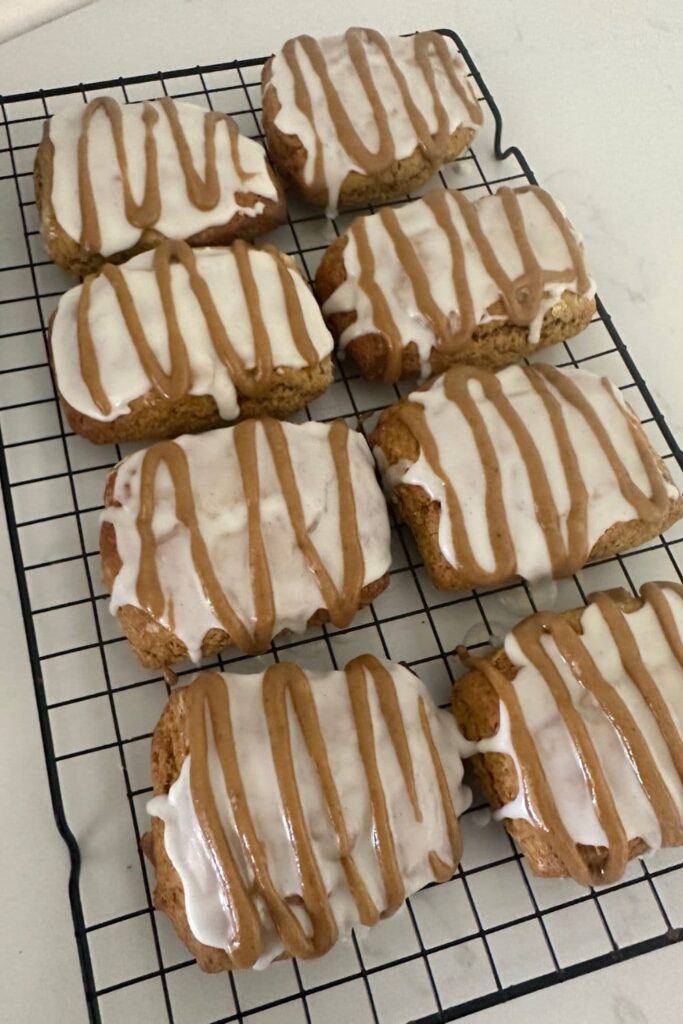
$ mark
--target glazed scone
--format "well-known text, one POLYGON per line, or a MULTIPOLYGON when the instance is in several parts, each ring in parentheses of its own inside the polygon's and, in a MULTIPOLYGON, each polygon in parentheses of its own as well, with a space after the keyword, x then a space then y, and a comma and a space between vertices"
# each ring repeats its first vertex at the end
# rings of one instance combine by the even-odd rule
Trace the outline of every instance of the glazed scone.
POLYGON ((482 122, 481 110, 453 41, 435 32, 421 32, 409 37, 387 39, 372 29, 351 28, 343 35, 320 39, 305 35, 288 40, 280 52, 265 64, 263 75, 263 126, 271 159, 284 178, 294 183, 307 201, 326 206, 331 217, 340 207, 396 198, 420 186, 446 162, 454 159, 468 146, 482 122))
POLYGON ((530 580, 573 575, 588 561, 635 547, 669 528, 683 513, 683 501, 662 460, 654 453, 638 420, 610 381, 577 369, 563 369, 540 364, 532 367, 510 366, 496 373, 459 364, 383 412, 371 440, 387 487, 415 537, 425 564, 437 588, 456 589, 504 584, 517 576, 530 580))
POLYGON ((316 274, 315 290, 341 351, 350 354, 366 378, 394 382, 402 378, 428 377, 460 361, 496 370, 539 348, 565 340, 586 327, 595 311, 595 286, 587 270, 581 240, 555 200, 540 187, 527 185, 513 189, 506 187, 471 202, 458 190, 438 190, 400 208, 386 207, 374 214, 360 217, 326 251, 316 274))
POLYGON ((204 971, 264 966, 287 955, 307 959, 321 956, 358 925, 369 926, 395 912, 411 894, 429 883, 451 878, 462 853, 457 818, 469 806, 470 794, 462 785, 462 740, 451 714, 436 708, 421 681, 403 666, 363 654, 349 663, 344 671, 310 672, 288 662, 273 665, 260 675, 202 673, 193 683, 174 692, 155 730, 152 748, 153 799, 147 804, 153 826, 144 843, 156 870, 155 906, 166 913, 204 971))
POLYGON ((72 430, 97 443, 166 438, 216 427, 249 416, 288 416, 322 393, 332 380, 331 338, 318 307, 294 261, 273 248, 255 249, 239 239, 229 248, 192 249, 187 243, 166 241, 120 266, 106 264, 99 275, 63 294, 50 328, 51 355, 61 400, 72 430))
POLYGON ((98 97, 87 104, 66 108, 47 121, 35 161, 35 190, 43 237, 50 259, 65 269, 80 276, 97 271, 105 261, 118 263, 169 238, 199 246, 228 244, 236 238, 251 239, 272 229, 285 219, 286 211, 282 189, 267 161, 263 147, 240 133, 230 116, 167 97, 123 106, 110 97, 98 97))
POLYGON ((111 593, 111 608, 144 665, 161 667, 188 657, 194 662, 231 644, 250 654, 267 650, 273 638, 285 631, 302 632, 308 624, 330 621, 340 628, 348 625, 358 610, 373 600, 387 586, 390 552, 388 513, 365 438, 342 422, 291 424, 272 419, 252 420, 230 427, 159 443, 125 458, 110 474, 106 488, 100 540, 105 584, 111 593))
POLYGON ((507 635, 503 648, 488 657, 468 661, 472 669, 456 683, 452 696, 455 715, 468 740, 477 741, 473 765, 486 795, 536 874, 549 877, 570 876, 583 885, 612 884, 622 877, 629 859, 646 852, 683 843, 683 586, 670 583, 643 584, 638 600, 624 591, 593 594, 589 607, 560 613, 541 612, 526 619, 507 635))

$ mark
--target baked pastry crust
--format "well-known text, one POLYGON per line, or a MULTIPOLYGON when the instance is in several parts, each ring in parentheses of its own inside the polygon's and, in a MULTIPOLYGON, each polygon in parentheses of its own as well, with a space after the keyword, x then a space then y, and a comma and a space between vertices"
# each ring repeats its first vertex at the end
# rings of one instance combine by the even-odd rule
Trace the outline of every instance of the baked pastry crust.
MULTIPOLYGON (((160 668, 187 660, 190 656, 186 645, 169 629, 161 624, 147 611, 132 605, 125 605, 116 611, 121 627, 142 664, 148 668, 160 668)), ((112 523, 104 521, 100 530, 100 550, 104 586, 109 593, 122 564, 116 541, 116 531, 112 523)), ((207 658, 226 648, 237 646, 235 638, 223 629, 212 629, 205 634, 201 649, 201 658, 207 658)), ((388 586, 390 578, 387 572, 377 580, 363 587, 359 596, 358 611, 372 603, 388 586)), ((314 627, 330 621, 330 610, 321 608, 308 620, 307 627, 314 627)), ((108 480, 105 495, 105 509, 111 504, 115 478, 115 470, 108 480)), ((272 637, 275 641, 289 634, 289 630, 284 630, 272 637)))
MULTIPOLYGON (((447 352, 439 348, 433 348, 430 355, 431 373, 440 374, 456 363, 465 363, 493 370, 499 369, 535 352, 574 337, 587 327, 595 314, 595 300, 565 290, 557 302, 545 313, 541 324, 538 342, 530 343, 529 328, 506 322, 491 321, 475 327, 470 341, 456 352, 447 352)), ((344 350, 357 366, 362 376, 371 381, 387 381, 388 345, 386 338, 376 331, 350 339, 344 350)), ((347 237, 341 235, 325 253, 316 274, 315 291, 321 306, 347 278, 342 256, 347 237)), ((422 368, 417 345, 412 341, 403 349, 398 379, 405 380, 419 378, 422 368)), ((326 314, 326 321, 336 341, 355 320, 355 312, 326 314)))
MULTIPOLYGON (((86 249, 62 227, 56 215, 52 200, 54 146, 50 138, 50 121, 44 126, 42 139, 37 151, 34 168, 35 198, 41 222, 41 234, 50 259, 65 270, 79 277, 98 272, 105 262, 119 264, 142 252, 155 248, 167 237, 153 227, 145 227, 136 244, 105 257, 98 252, 86 249)), ((229 244, 238 238, 249 241, 279 226, 287 219, 283 187, 264 156, 264 167, 277 193, 275 199, 248 191, 243 192, 243 206, 248 207, 258 202, 262 203, 262 211, 254 216, 239 212, 235 213, 227 223, 215 225, 195 233, 184 239, 188 244, 198 247, 229 244)), ((74 190, 78 187, 74 181, 74 190)))
MULTIPOLYGON (((435 585, 441 589, 466 589, 477 586, 502 584, 515 576, 514 572, 497 574, 484 572, 480 567, 470 573, 461 566, 455 567, 445 556, 440 541, 442 502, 433 498, 423 485, 401 482, 400 466, 413 466, 421 456, 421 447, 417 437, 403 417, 413 398, 433 387, 441 387, 450 377, 454 382, 476 376, 479 380, 493 382, 496 375, 458 365, 382 412, 377 426, 369 440, 389 485, 390 492, 401 516, 412 530, 423 560, 435 585), (397 467, 398 475, 394 476, 391 467, 397 467)), ((655 477, 669 490, 668 496, 646 520, 635 515, 631 519, 612 523, 594 542, 580 565, 576 565, 575 553, 568 550, 568 564, 556 576, 570 575, 587 562, 608 557, 622 551, 637 547, 668 529, 683 516, 683 497, 675 491, 666 464, 652 449, 638 421, 628 410, 630 424, 655 477)), ((540 370, 545 374, 553 373, 562 376, 562 371, 541 367, 516 371, 527 374, 540 370)), ((467 500, 467 479, 459 483, 467 500)), ((501 372, 511 374, 513 367, 501 372)), ((595 380, 592 375, 584 374, 587 379, 595 380)))
MULTIPOLYGON (((402 196, 418 188, 437 172, 440 166, 457 158, 470 144, 482 119, 462 69, 458 62, 453 64, 474 106, 471 115, 475 125, 459 124, 453 128, 445 145, 438 153, 429 151, 429 147, 419 144, 399 159, 391 159, 380 169, 367 174, 351 169, 345 174, 337 197, 331 196, 328 182, 322 177, 311 182, 306 180, 305 168, 309 155, 299 135, 285 133, 275 124, 282 105, 276 86, 272 83, 274 58, 270 58, 264 66, 262 78, 263 107, 262 122, 270 156, 283 178, 295 186, 305 199, 316 205, 326 205, 333 210, 376 202, 385 202, 402 196)), ((424 39, 436 37, 444 46, 446 41, 435 32, 416 34, 424 39)), ((371 34, 369 29, 352 29, 347 34, 352 33, 371 34)), ((286 48, 310 37, 300 37, 285 44, 286 48)), ((376 38, 381 38, 378 33, 371 33, 376 38)))
POLYGON ((392 208, 359 218, 327 248, 317 270, 314 288, 334 337, 367 379, 391 382, 441 373, 458 362, 496 370, 542 348, 570 339, 587 327, 595 313, 594 287, 584 265, 582 246, 564 213, 549 194, 533 185, 514 189, 503 187, 495 194, 470 203, 458 190, 437 191, 395 212, 392 208), (539 264, 507 282, 497 261, 510 245, 509 217, 516 223, 521 266, 527 247, 539 264), (534 236, 523 231, 522 205, 536 198, 545 205, 545 236, 536 224, 534 236), (543 265, 557 266, 558 225, 564 233, 567 255, 566 272, 544 271, 543 265), (485 309, 478 296, 486 287, 488 295, 499 294, 485 309), (451 258, 458 269, 454 273, 445 258, 449 245, 455 245, 451 258), (483 213, 502 198, 495 219, 483 213), (361 257, 356 236, 361 233, 368 251, 361 257), (446 223, 459 240, 457 244, 443 232, 446 223), (353 238, 350 274, 345 260, 353 238), (532 301, 518 303, 517 296, 526 293, 532 301), (422 223, 416 220, 416 210, 422 210, 422 223), (452 293, 452 310, 444 297, 452 293), (476 247, 479 251, 479 263, 472 256, 476 247), (475 221, 482 238, 475 239, 475 221), (386 285, 393 279, 395 291, 386 285))
POLYGON ((62 406, 73 431, 98 444, 160 439, 209 430, 250 417, 271 416, 284 419, 323 393, 332 381, 331 340, 295 261, 271 247, 256 249, 238 241, 229 249, 192 250, 183 242, 161 242, 153 259, 135 260, 120 270, 110 267, 63 296, 49 323, 50 352, 62 406), (225 272, 230 297, 219 295, 218 277, 211 264, 218 262, 225 272), (241 314, 244 302, 250 312, 245 324, 232 322, 241 314), (153 282, 157 308, 143 284, 153 282), (249 340, 251 368, 241 348, 249 340), (220 393, 225 403, 222 416, 215 396, 220 393), (210 393, 190 394, 200 383, 210 393), (183 271, 173 277, 174 263, 183 263, 183 271), (242 268, 236 283, 231 276, 236 266, 242 268), (122 388, 137 396, 125 402, 122 388), (198 298, 189 289, 199 293, 201 309, 194 313, 198 298), (159 338, 166 339, 160 352, 155 347, 159 338), (108 419, 98 415, 103 402, 108 419), (168 357, 170 372, 161 368, 168 357), (67 396, 73 396, 78 408, 69 402, 67 396), (188 321, 188 309, 197 318, 188 321), (226 415, 232 405, 236 415, 226 415))
MULTIPOLYGON (((142 837, 143 850, 154 867, 156 882, 153 898, 156 909, 166 914, 180 939, 196 959, 199 966, 205 972, 214 973, 230 969, 233 963, 226 951, 204 945, 194 937, 187 919, 182 883, 167 854, 164 842, 164 821, 152 816, 150 831, 142 837)), ((186 723, 189 691, 188 687, 179 687, 171 695, 154 731, 151 752, 151 777, 155 794, 167 793, 180 773, 182 763, 187 755, 186 723)))
MULTIPOLYGON (((396 911, 408 895, 429 881, 445 881, 453 875, 462 851, 456 818, 469 803, 469 792, 462 787, 461 740, 449 715, 435 708, 420 681, 402 667, 364 654, 346 665, 345 673, 307 674, 293 664, 273 665, 262 678, 204 673, 172 693, 153 734, 151 829, 143 838, 144 849, 155 869, 154 905, 166 914, 203 971, 212 972, 251 966, 294 955, 310 958, 322 955, 359 917, 367 927, 396 911), (244 861, 250 866, 260 856, 268 871, 253 879, 246 896, 251 908, 241 905, 244 916, 234 921, 233 946, 209 945, 194 933, 187 917, 197 922, 204 912, 197 905, 192 919, 192 883, 187 897, 181 876, 190 871, 179 845, 199 838, 186 832, 185 799, 170 792, 174 786, 186 792, 182 768, 190 757, 189 789, 206 843, 211 831, 216 851, 221 851, 220 835, 230 833, 236 843, 244 842, 244 861), (212 745, 222 764, 235 763, 240 774, 240 826, 207 824, 212 787, 200 780, 200 764, 206 755, 205 743, 212 745), (277 760, 275 790, 292 792, 301 804, 305 842, 296 822, 286 833, 277 819, 265 818, 252 773, 261 770, 265 779, 277 760), (234 722, 256 708, 250 688, 254 688, 261 715, 267 717, 277 705, 283 710, 276 733, 270 719, 267 734, 256 721, 254 735, 262 741, 259 760, 240 760, 240 738, 234 739, 234 722), (315 872, 306 870, 308 857, 326 878, 339 876, 332 893, 313 895, 315 872), (311 917, 304 942, 278 901, 311 917), (290 720, 295 718, 314 766, 310 773, 296 752, 300 740, 292 735, 290 720), (197 701, 213 724, 197 743, 197 701), (248 845, 247 835, 261 814, 258 852, 248 845), (323 818, 310 828, 310 808, 324 798, 323 818), (321 840, 329 827, 345 836, 336 844, 321 840), (340 750, 356 750, 341 772, 340 750), (302 891, 285 867, 291 855, 302 891), (276 879, 286 876, 293 889, 280 890, 276 879), (254 930, 239 926, 255 911, 254 930), (275 754, 286 746, 290 749, 286 759, 275 754), (274 863, 273 852, 283 855, 285 863, 274 863), (343 720, 343 733, 338 734, 333 725, 343 720), (361 737, 370 738, 371 755, 361 737), (405 857, 399 843, 412 851, 405 857)), ((224 852, 214 853, 224 865, 223 883, 235 908, 244 865, 225 868, 224 852)), ((206 879, 202 902, 208 898, 213 879, 206 879)), ((206 940, 208 934, 195 924, 196 931, 206 940)))
MULTIPOLYGON (((608 846, 576 843, 574 848, 579 859, 568 863, 565 847, 541 819, 536 806, 531 812, 537 816, 537 824, 525 818, 504 817, 505 828, 519 846, 534 874, 543 877, 573 877, 582 884, 601 884, 617 881, 628 861, 647 852, 648 844, 641 836, 631 837, 624 845, 621 858, 617 855, 614 863, 608 864, 608 846)), ((453 711, 464 736, 469 740, 482 745, 497 735, 501 726, 501 701, 487 674, 492 670, 515 687, 515 679, 521 670, 502 647, 483 658, 471 658, 463 647, 459 652, 470 670, 455 683, 452 694, 453 711)), ((507 752, 486 750, 472 755, 469 761, 485 798, 495 811, 520 799, 520 780, 513 758, 507 752)), ((675 584, 650 583, 641 588, 641 595, 635 598, 622 589, 592 596, 591 600, 607 601, 628 620, 629 615, 641 609, 651 594, 668 587, 676 588, 675 584)), ((558 620, 579 637, 583 637, 582 620, 587 608, 579 608, 555 613, 539 613, 520 624, 527 627, 535 619, 543 620, 549 630, 558 620)), ((683 845, 683 823, 679 820, 668 839, 663 835, 663 845, 683 845)), ((550 748, 541 752, 542 764, 550 755, 550 748)))
POLYGON ((365 442, 343 423, 294 425, 266 419, 252 420, 193 439, 187 436, 158 444, 121 462, 108 476, 99 542, 105 588, 114 595, 124 563, 116 523, 123 532, 128 558, 115 613, 138 658, 147 667, 161 667, 189 658, 207 657, 230 645, 254 654, 266 650, 273 639, 289 633, 289 627, 276 628, 279 621, 294 622, 297 630, 331 621, 340 628, 381 593, 389 583, 389 525, 381 493, 373 477, 365 442), (339 590, 332 581, 329 565, 334 560, 329 533, 338 530, 344 565, 339 590), (170 487, 161 500, 156 489, 159 466, 168 470, 170 487), (162 499, 166 521, 158 539, 150 525, 159 508, 162 499), (177 574, 175 582, 163 575, 172 552, 177 574), (194 638, 201 627, 196 649, 189 649, 180 621, 194 638), (281 587, 295 588, 296 604, 289 608, 281 587), (308 453, 310 466, 294 450, 298 440, 308 453), (191 539, 180 554, 176 544, 184 535, 191 539), (327 523, 321 542, 315 532, 324 518, 327 523), (328 461, 321 461, 323 429, 328 461), (238 494, 223 505, 221 495, 238 494), (120 489, 117 482, 121 471, 126 474, 120 489), (306 491, 306 513, 299 488, 306 491), (197 621, 221 625, 199 627, 197 621), (301 608, 313 609, 307 619, 301 608), (365 509, 368 530, 361 521, 365 509), (220 527, 220 510, 226 518, 220 527))
POLYGON ((177 400, 168 399, 153 392, 131 403, 131 411, 112 422, 101 422, 75 410, 61 397, 61 403, 71 428, 76 433, 97 444, 121 443, 127 441, 151 441, 191 433, 199 433, 253 417, 273 417, 285 419, 321 395, 332 382, 332 362, 329 356, 313 367, 280 369, 277 381, 264 397, 238 397, 240 412, 238 420, 226 420, 221 417, 213 397, 189 395, 177 400))

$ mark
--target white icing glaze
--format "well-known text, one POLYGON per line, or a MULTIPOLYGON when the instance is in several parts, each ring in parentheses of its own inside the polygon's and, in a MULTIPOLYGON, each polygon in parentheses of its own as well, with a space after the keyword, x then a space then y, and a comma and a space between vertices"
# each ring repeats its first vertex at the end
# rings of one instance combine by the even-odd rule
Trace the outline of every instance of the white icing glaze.
MULTIPOLYGON (((182 436, 173 443, 185 450, 199 526, 220 585, 241 620, 250 628, 256 620, 250 576, 246 502, 234 442, 234 428, 230 427, 195 436, 182 436)), ((189 533, 176 517, 175 494, 168 468, 162 462, 156 476, 153 529, 157 542, 157 564, 166 607, 161 620, 185 643, 193 660, 199 660, 204 634, 221 625, 204 594, 191 554, 189 533)), ((261 422, 256 427, 262 528, 272 579, 275 610, 274 635, 286 629, 301 633, 308 620, 324 603, 318 585, 297 543, 261 422)), ((341 588, 344 562, 340 534, 338 483, 328 438, 330 424, 311 422, 299 425, 283 423, 309 536, 336 585, 341 588)), ((362 434, 349 430, 348 447, 366 585, 381 578, 390 566, 390 529, 385 501, 375 478, 372 458, 362 434)), ((102 520, 114 524, 121 567, 113 582, 111 608, 114 613, 125 604, 140 607, 137 592, 141 539, 136 523, 139 510, 140 469, 145 451, 128 456, 118 467, 113 498, 122 504, 104 509, 102 520)))
MULTIPOLYGON (((341 187, 349 172, 366 173, 347 151, 331 116, 320 79, 313 69, 299 40, 295 40, 296 55, 310 95, 315 123, 311 122, 297 102, 292 71, 282 51, 274 56, 271 66, 271 77, 266 89, 275 88, 280 106, 273 123, 283 134, 298 136, 306 152, 304 179, 309 186, 313 181, 316 161, 322 159, 328 192, 328 216, 335 216, 341 187)), ((370 102, 350 57, 345 37, 341 35, 318 40, 331 81, 356 131, 370 151, 377 152, 379 145, 378 128, 370 102)), ((363 35, 364 50, 377 92, 389 115, 389 126, 395 149, 395 159, 404 159, 413 153, 420 141, 384 55, 367 37, 363 35)), ((394 60, 405 79, 412 99, 424 117, 431 135, 437 132, 437 118, 428 84, 415 56, 415 45, 412 37, 386 39, 394 60)), ((433 50, 430 58, 440 99, 447 111, 450 133, 460 126, 477 129, 482 121, 472 117, 462 99, 453 87, 433 50)), ((457 74, 468 94, 475 97, 466 75, 466 69, 453 41, 444 37, 457 74)))
MULTIPOLYGON (((413 282, 399 258, 382 216, 379 212, 362 218, 375 262, 374 282, 380 287, 389 305, 403 349, 413 342, 418 350, 423 378, 429 375, 431 349, 440 347, 444 340, 419 308, 413 282)), ((456 332, 461 323, 460 304, 455 284, 452 252, 446 234, 438 223, 428 201, 419 200, 394 210, 401 229, 409 240, 423 269, 436 305, 456 332)), ((355 236, 352 229, 342 254, 346 278, 323 304, 324 314, 355 312, 355 318, 340 335, 340 345, 342 352, 354 338, 382 331, 374 318, 370 297, 360 282, 361 265, 355 236)), ((475 325, 510 320, 507 312, 491 313, 490 308, 501 299, 500 289, 484 263, 457 203, 450 192, 445 192, 448 211, 463 248, 465 271, 475 325)), ((570 252, 559 228, 533 188, 528 190, 515 190, 530 246, 541 268, 547 271, 571 271, 572 263, 570 252)), ((484 196, 472 203, 481 227, 505 273, 514 281, 524 273, 522 260, 499 194, 484 196)), ((547 281, 537 312, 529 327, 529 343, 538 344, 544 315, 557 303, 565 290, 579 292, 578 282, 575 276, 567 281, 547 281)), ((591 280, 584 297, 592 297, 596 290, 591 280)), ((565 216, 561 203, 555 203, 560 213, 565 216)), ((580 236, 569 226, 578 242, 580 236)))
MULTIPOLYGON (((418 701, 422 697, 436 748, 441 759, 456 814, 462 814, 472 797, 462 783, 462 754, 470 748, 462 739, 450 712, 437 710, 419 679, 400 665, 383 661, 394 681, 408 740, 422 822, 416 820, 369 672, 365 671, 379 768, 400 869, 407 897, 434 879, 428 856, 433 850, 446 864, 453 861, 435 770, 419 718, 418 701)), ((286 825, 263 707, 261 675, 226 674, 222 676, 228 688, 237 754, 249 809, 268 860, 271 877, 278 892, 301 897, 302 888, 294 850, 286 825)), ((354 861, 379 911, 387 905, 374 843, 370 800, 344 673, 307 671, 327 751, 331 773, 340 796, 354 861)), ((191 749, 167 795, 154 797, 148 804, 149 813, 164 820, 164 848, 181 878, 188 921, 195 937, 207 945, 228 949, 235 928, 227 913, 221 878, 193 809, 189 780, 191 749)), ((296 778, 313 847, 341 938, 359 924, 358 912, 341 863, 337 836, 330 821, 317 774, 307 751, 296 715, 290 709, 289 722, 296 778)), ((212 787, 224 831, 246 881, 253 878, 244 858, 216 752, 211 724, 208 729, 212 787)), ((261 895, 256 896, 265 949, 255 967, 264 968, 284 950, 261 895)), ((305 911, 294 901, 291 906, 305 927, 310 927, 305 911)))
POLYGON ((499 705, 499 728, 492 737, 480 740, 475 743, 475 753, 505 753, 510 757, 514 765, 519 787, 515 798, 493 812, 493 819, 498 820, 524 818, 535 824, 540 824, 535 814, 533 802, 529 797, 524 786, 524 782, 519 759, 512 743, 510 719, 506 706, 502 701, 499 705))
POLYGON ((183 763, 178 777, 167 795, 154 797, 146 803, 148 813, 165 821, 164 838, 166 851, 172 863, 181 874, 188 923, 193 934, 200 932, 208 936, 207 943, 219 947, 227 947, 234 940, 235 928, 222 888, 217 893, 215 866, 194 809, 189 782, 190 756, 183 763))
MULTIPOLYGON (((206 229, 228 223, 236 213, 253 218, 262 212, 264 204, 242 205, 238 194, 245 189, 233 162, 227 125, 219 124, 216 136, 216 158, 221 198, 213 209, 201 210, 190 201, 168 119, 159 101, 149 101, 159 113, 153 132, 157 148, 162 212, 154 228, 167 238, 186 239, 206 229)), ((102 235, 101 253, 105 257, 132 248, 139 240, 143 231, 130 223, 125 215, 121 180, 110 123, 104 111, 100 109, 94 115, 89 127, 88 162, 102 235)), ((52 193, 51 198, 56 219, 64 231, 75 240, 81 237, 82 223, 78 179, 78 145, 84 109, 81 104, 59 111, 49 122, 49 137, 54 147, 52 193)), ((138 203, 143 196, 146 166, 142 115, 144 103, 121 105, 126 153, 133 197, 138 203)), ((245 171, 250 174, 248 189, 263 198, 275 200, 278 193, 268 172, 264 149, 256 142, 240 134, 238 144, 239 157, 245 171)), ((182 101, 174 101, 197 170, 204 177, 204 126, 205 108, 182 101)))
MULTIPOLYGON (((102 382, 112 408, 108 414, 99 409, 83 377, 77 341, 77 312, 83 289, 81 284, 62 295, 52 329, 51 347, 59 389, 64 399, 77 411, 95 419, 109 422, 131 411, 130 403, 146 394, 152 386, 140 360, 112 286, 104 275, 95 279, 90 294, 89 322, 102 382)), ((213 396, 223 419, 235 419, 239 414, 236 388, 226 365, 218 356, 185 268, 175 261, 171 266, 173 300, 180 329, 190 360, 192 383, 189 394, 213 396)), ((230 341, 247 370, 255 367, 254 334, 233 250, 219 247, 193 250, 199 273, 206 283, 230 341)), ((275 367, 303 367, 307 363, 296 345, 278 272, 277 257, 265 250, 249 249, 249 261, 261 298, 261 312, 275 367)), ((168 332, 154 266, 154 252, 145 252, 128 261, 121 269, 151 349, 166 373, 170 371, 168 332)), ((313 297, 298 271, 289 269, 309 336, 320 360, 332 352, 332 340, 313 297)))
MULTIPOLYGON (((539 670, 524 657, 513 631, 505 639, 505 652, 517 670, 514 680, 514 689, 537 750, 556 805, 568 833, 577 844, 603 846, 607 844, 572 737, 539 670)), ((569 690, 574 707, 579 711, 595 747, 628 840, 641 837, 652 851, 661 845, 660 826, 630 758, 615 727, 593 697, 575 677, 550 636, 543 637, 542 644, 569 690)), ((633 680, 628 676, 600 609, 593 604, 583 612, 581 620, 582 640, 605 681, 616 691, 633 716, 680 815, 683 815, 683 781, 679 776, 655 718, 633 680)), ((683 670, 670 646, 652 607, 648 603, 626 615, 627 624, 636 642, 641 657, 673 719, 679 732, 683 737, 683 670)), ((511 756, 520 781, 520 763, 511 738, 508 713, 500 702, 501 724, 495 736, 478 744, 480 752, 497 751, 511 756)), ((531 802, 526 799, 521 786, 517 798, 496 812, 498 818, 525 819, 537 825, 531 802)), ((664 589, 665 598, 673 614, 679 635, 683 636, 683 598, 673 590, 664 589)))
MULTIPOLYGON (((428 390, 412 392, 410 399, 424 408, 427 424, 437 444, 441 465, 456 489, 475 558, 487 572, 495 569, 486 504, 483 466, 470 424, 455 403, 446 398, 443 375, 428 390)), ((525 464, 513 435, 476 380, 469 381, 469 390, 487 426, 500 463, 504 505, 515 549, 519 576, 534 581, 550 574, 552 568, 547 544, 539 524, 525 464)), ((548 382, 551 391, 558 400, 588 493, 588 539, 590 548, 611 525, 639 518, 634 509, 621 492, 614 472, 584 417, 548 382)), ((528 428, 542 459, 566 539, 570 494, 548 412, 521 366, 510 366, 495 374, 503 391, 528 428)), ((646 472, 628 425, 628 413, 616 387, 606 391, 600 377, 572 368, 561 371, 579 388, 604 425, 632 480, 647 495, 652 493, 646 472)), ((393 487, 400 483, 421 486, 440 504, 439 543, 443 556, 458 569, 444 484, 421 453, 408 469, 392 473, 389 481, 393 487)), ((672 498, 679 492, 667 481, 667 490, 672 498)))

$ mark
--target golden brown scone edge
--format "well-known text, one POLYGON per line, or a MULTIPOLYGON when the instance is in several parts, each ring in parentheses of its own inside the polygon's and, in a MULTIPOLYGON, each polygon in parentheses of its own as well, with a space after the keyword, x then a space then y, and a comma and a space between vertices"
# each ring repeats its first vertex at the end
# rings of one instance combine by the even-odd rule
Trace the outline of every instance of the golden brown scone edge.
POLYGON ((333 377, 331 356, 327 356, 313 367, 283 368, 279 371, 277 384, 266 394, 256 399, 238 395, 240 414, 237 420, 223 420, 212 396, 186 395, 176 400, 168 399, 152 391, 130 403, 131 411, 110 422, 97 420, 73 409, 60 394, 60 401, 72 430, 95 444, 108 444, 129 441, 152 441, 175 437, 181 434, 202 432, 233 424, 240 420, 255 417, 272 417, 283 419, 298 411, 321 395, 331 385, 333 377))
MULTIPOLYGON (((154 906, 169 918, 179 938, 188 948, 203 971, 213 973, 230 969, 232 965, 230 955, 224 950, 208 946, 197 940, 190 929, 186 916, 184 894, 181 880, 169 858, 164 845, 164 822, 153 816, 150 831, 143 837, 142 844, 154 868, 156 881, 153 897, 154 906)), ((152 780, 154 795, 166 794, 178 776, 187 752, 185 725, 187 706, 185 687, 180 687, 172 693, 153 734, 152 745, 152 780)))
MULTIPOLYGON (((453 713, 465 737, 473 742, 492 737, 497 732, 499 725, 499 703, 497 695, 482 672, 473 668, 455 682, 452 692, 453 713)), ((569 871, 553 847, 550 837, 545 830, 524 819, 504 819, 505 828, 518 845, 534 876, 550 878, 570 877, 569 871)), ((517 797, 519 789, 514 762, 506 753, 488 752, 475 755, 468 760, 486 800, 495 811, 517 797)), ((604 862, 608 852, 606 847, 577 844, 577 849, 587 866, 596 868, 604 862)), ((501 647, 486 657, 507 679, 513 681, 518 671, 501 647)), ((642 600, 623 593, 613 592, 612 597, 624 611, 630 612, 642 606, 642 600)), ((563 617, 577 633, 581 633, 580 622, 585 607, 561 612, 563 617)), ((633 838, 628 845, 628 860, 640 856, 647 851, 647 844, 640 838, 633 838)))

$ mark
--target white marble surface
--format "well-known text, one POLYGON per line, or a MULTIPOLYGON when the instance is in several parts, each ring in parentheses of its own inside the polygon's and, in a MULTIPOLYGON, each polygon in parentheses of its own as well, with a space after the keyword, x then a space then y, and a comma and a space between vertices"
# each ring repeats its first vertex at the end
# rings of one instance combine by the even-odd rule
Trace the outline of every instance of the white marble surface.
MULTIPOLYGON (((11 92, 267 53, 292 33, 337 31, 349 24, 370 24, 390 32, 442 26, 456 28, 467 42, 504 114, 507 140, 521 145, 541 181, 563 199, 584 235, 601 294, 679 440, 683 435, 683 409, 679 399, 683 382, 677 302, 683 278, 683 190, 679 187, 683 148, 679 109, 683 78, 683 7, 675 0, 624 0, 620 2, 485 0, 474 3, 428 0, 414 7, 381 0, 348 0, 342 5, 295 1, 250 0, 249 6, 229 0, 101 0, 93 6, 0 46, 0 92, 11 92)), ((86 1020, 66 898, 67 860, 52 818, 29 669, 6 537, 0 526, 0 642, 2 650, 0 732, 0 792, 2 904, 0 914, 0 985, 3 1021, 79 1024, 86 1020)), ((548 1018, 559 1022, 594 1021, 598 1024, 663 1024, 682 1020, 679 978, 683 967, 682 945, 480 1014, 470 1020, 518 1022, 548 1018)))
POLYGON ((680 1021, 683 1010, 683 1002, 677 983, 681 968, 681 955, 679 946, 654 952, 595 973, 564 983, 561 987, 542 990, 504 1005, 485 1010, 466 1018, 468 1024, 533 1024, 548 1020, 555 1024, 673 1024, 680 1021))

